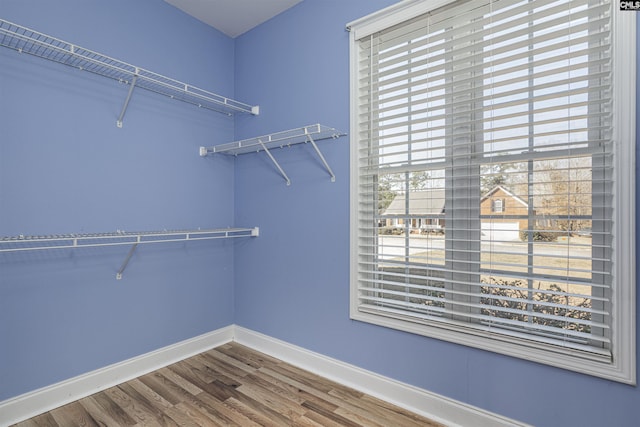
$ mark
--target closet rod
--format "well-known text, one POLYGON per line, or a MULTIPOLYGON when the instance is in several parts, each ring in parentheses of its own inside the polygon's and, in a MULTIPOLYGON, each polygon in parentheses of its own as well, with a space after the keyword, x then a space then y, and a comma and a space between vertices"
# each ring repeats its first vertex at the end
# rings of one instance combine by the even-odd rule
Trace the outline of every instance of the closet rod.
MULTIPOLYGON (((66 65, 118 81, 132 86, 126 101, 127 104, 134 86, 203 108, 229 115, 240 113, 259 114, 259 107, 246 104, 199 88, 147 70, 33 30, 5 20, 0 19, 0 45, 17 51, 21 53, 27 53, 48 60, 66 65)), ((126 104, 117 122, 120 128, 122 124, 122 117, 126 108, 126 104)))

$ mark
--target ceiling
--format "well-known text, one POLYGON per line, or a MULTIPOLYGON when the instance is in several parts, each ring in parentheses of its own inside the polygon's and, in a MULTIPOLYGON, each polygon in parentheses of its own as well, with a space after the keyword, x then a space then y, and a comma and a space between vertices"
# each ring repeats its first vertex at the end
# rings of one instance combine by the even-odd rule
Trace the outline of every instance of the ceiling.
POLYGON ((301 2, 303 0, 164 0, 168 3, 178 8, 201 21, 217 29, 230 37, 234 38, 301 2))

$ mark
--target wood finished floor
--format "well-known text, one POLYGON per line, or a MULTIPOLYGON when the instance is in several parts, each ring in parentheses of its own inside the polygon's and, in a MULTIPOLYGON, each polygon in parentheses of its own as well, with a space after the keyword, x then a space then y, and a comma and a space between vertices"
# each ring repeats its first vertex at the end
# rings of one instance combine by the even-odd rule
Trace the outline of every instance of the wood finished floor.
POLYGON ((238 344, 230 343, 56 409, 15 425, 19 427, 124 426, 274 426, 339 426, 412 427, 441 426, 434 422, 398 407, 313 374, 238 344))

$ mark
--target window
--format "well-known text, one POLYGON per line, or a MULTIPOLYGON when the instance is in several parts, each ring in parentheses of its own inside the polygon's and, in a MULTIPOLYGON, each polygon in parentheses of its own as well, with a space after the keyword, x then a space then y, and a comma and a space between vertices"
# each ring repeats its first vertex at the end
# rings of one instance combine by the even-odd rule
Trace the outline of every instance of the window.
POLYGON ((493 201, 493 207, 492 211, 495 213, 502 213, 504 210, 504 200, 502 199, 496 199, 494 200, 493 201))
POLYGON ((403 2, 351 24, 351 264, 351 318, 629 383, 635 383, 635 245, 633 161, 635 157, 635 14, 616 10, 617 2, 589 0, 499 0, 469 1, 417 0, 403 2))

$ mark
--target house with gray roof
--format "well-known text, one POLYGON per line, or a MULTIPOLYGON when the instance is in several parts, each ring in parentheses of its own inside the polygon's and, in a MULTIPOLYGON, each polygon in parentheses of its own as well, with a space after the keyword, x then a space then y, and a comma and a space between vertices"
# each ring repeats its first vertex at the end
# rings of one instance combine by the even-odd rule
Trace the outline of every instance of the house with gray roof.
POLYGON ((413 231, 430 232, 443 232, 445 223, 445 189, 426 189, 424 190, 409 192, 408 195, 404 193, 396 195, 391 203, 381 215, 385 221, 384 226, 406 228, 406 220, 410 221, 410 227, 413 231))

